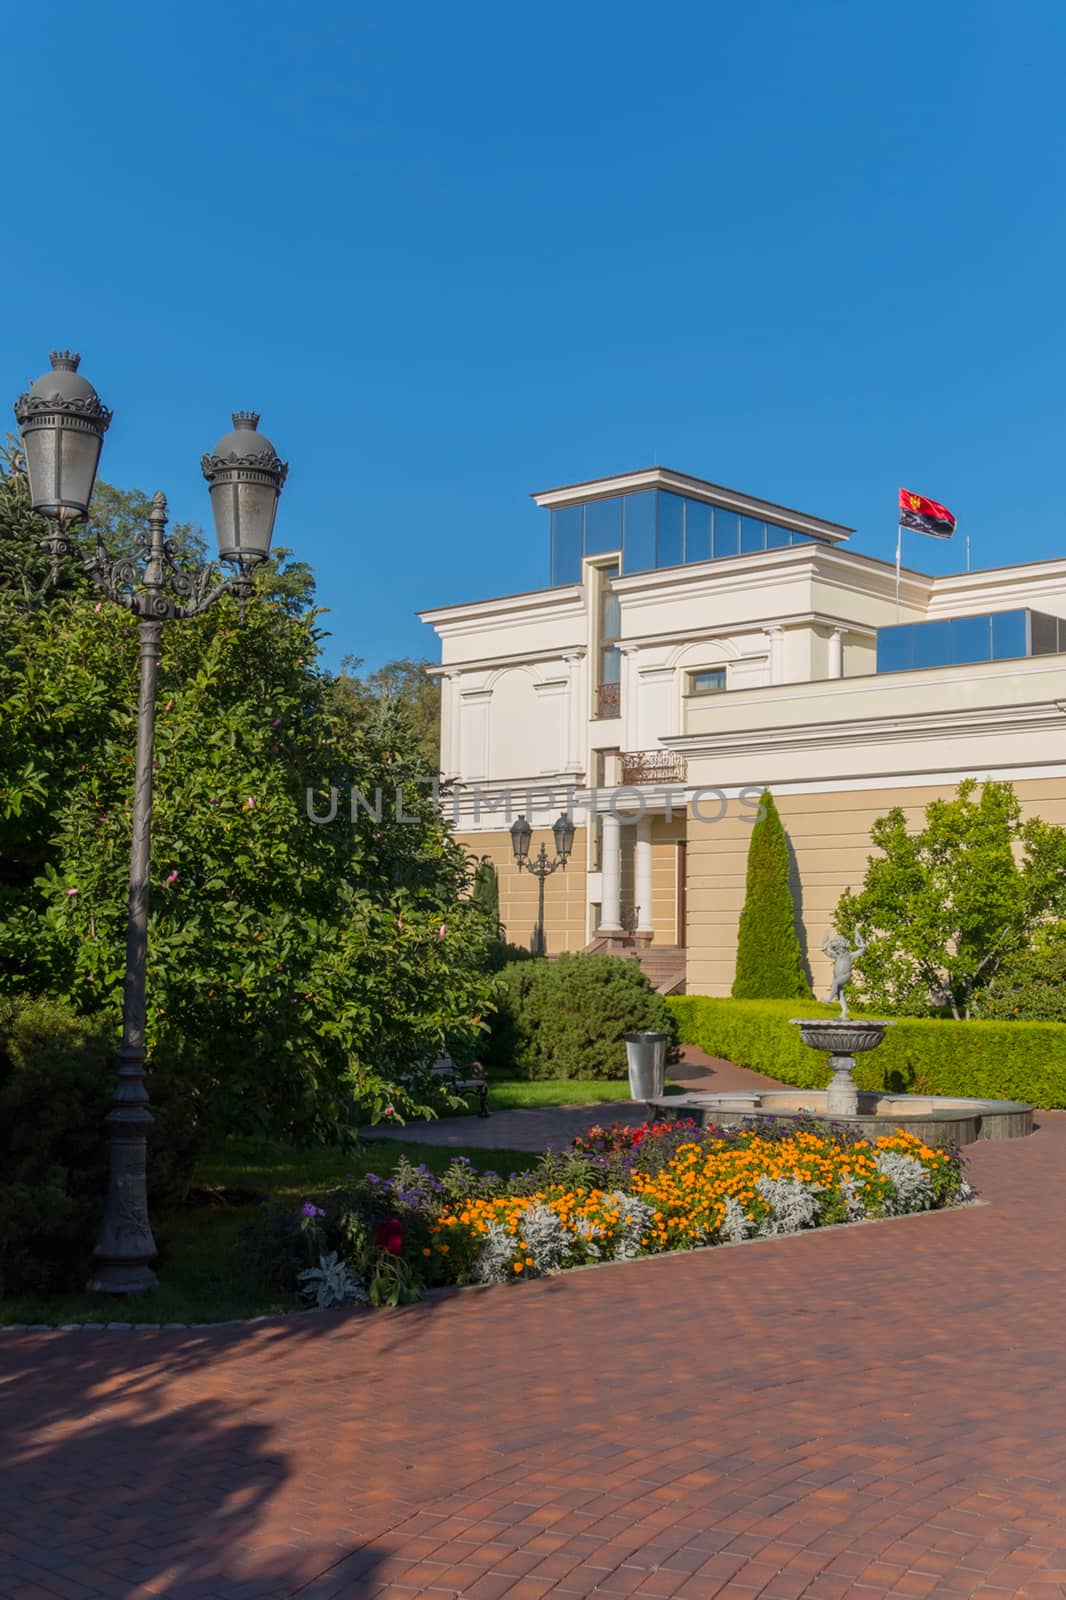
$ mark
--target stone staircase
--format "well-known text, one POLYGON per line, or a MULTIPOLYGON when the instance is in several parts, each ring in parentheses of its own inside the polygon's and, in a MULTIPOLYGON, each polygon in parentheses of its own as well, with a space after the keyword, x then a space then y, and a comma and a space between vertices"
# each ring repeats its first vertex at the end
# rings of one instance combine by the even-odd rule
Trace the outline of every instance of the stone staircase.
POLYGON ((607 953, 623 959, 637 959, 653 987, 663 995, 683 993, 685 989, 686 965, 686 953, 683 947, 639 944, 631 935, 598 936, 585 947, 588 953, 607 953))

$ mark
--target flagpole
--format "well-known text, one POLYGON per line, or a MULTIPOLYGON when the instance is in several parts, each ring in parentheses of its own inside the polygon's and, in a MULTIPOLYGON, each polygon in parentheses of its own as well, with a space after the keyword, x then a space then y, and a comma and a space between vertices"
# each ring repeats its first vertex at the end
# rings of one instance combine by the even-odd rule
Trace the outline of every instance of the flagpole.
POLYGON ((968 574, 971 570, 971 552, 970 537, 967 532, 965 539, 966 570, 968 574))
POLYGON ((898 625, 900 615, 901 554, 902 526, 898 524, 897 529, 897 540, 895 556, 895 598, 896 620, 898 625))

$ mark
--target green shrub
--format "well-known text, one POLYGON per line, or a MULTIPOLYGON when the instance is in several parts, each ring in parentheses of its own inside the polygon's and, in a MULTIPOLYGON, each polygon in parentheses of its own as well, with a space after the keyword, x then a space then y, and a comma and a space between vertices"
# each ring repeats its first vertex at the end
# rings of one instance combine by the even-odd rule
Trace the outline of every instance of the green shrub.
MULTIPOLYGON (((1048 1022, 965 1021, 900 1018, 887 1030, 884 1043, 873 1052, 856 1056, 855 1083, 862 1089, 1025 1101, 1043 1108, 1066 1107, 1066 1024, 1048 1022)), ((795 1015, 836 1016, 836 1008, 808 1002, 798 1008, 795 1001, 745 1001, 688 995, 670 998, 669 1004, 679 1024, 681 1040, 719 1057, 799 1087, 823 1088, 829 1080, 827 1057, 805 1046, 789 1019, 795 1015)))
POLYGON ((520 961, 505 968, 498 979, 498 1005, 485 1058, 490 1065, 529 1079, 623 1079, 627 1072, 624 1033, 645 1030, 665 1031, 672 1046, 677 1036, 676 1023, 664 997, 655 992, 637 962, 608 955, 576 953, 549 960, 520 961))
POLYGON ((731 993, 738 998, 807 998, 811 992, 797 931, 795 907, 791 888, 788 843, 772 796, 768 790, 762 794, 760 815, 754 824, 748 853, 745 901, 739 922, 736 973, 731 993))
POLYGON ((505 966, 515 962, 533 959, 532 953, 527 947, 513 944, 503 939, 494 939, 489 942, 486 954, 485 965, 488 971, 494 973, 500 972, 505 966))
POLYGON ((997 974, 992 988, 980 995, 979 1002, 981 1015, 992 1019, 1066 1022, 1066 924, 1056 924, 1039 936, 1034 944, 1007 958, 997 974))
MULTIPOLYGON (((53 1292, 84 1287, 106 1191, 108 1150, 104 1119, 109 1109, 115 1074, 114 1024, 80 1016, 53 1000, 0 1000, 0 1294, 53 1292)), ((194 1112, 172 1062, 156 1062, 148 1080, 154 1119, 149 1142, 149 1201, 154 1206, 177 1203, 186 1193, 200 1146, 194 1112)))

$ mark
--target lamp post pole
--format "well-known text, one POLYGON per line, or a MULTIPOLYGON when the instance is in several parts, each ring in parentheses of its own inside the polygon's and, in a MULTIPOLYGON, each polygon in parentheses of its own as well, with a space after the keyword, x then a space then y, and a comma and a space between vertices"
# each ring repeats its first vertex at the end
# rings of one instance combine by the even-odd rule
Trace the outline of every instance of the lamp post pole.
POLYGON ((80 358, 68 352, 53 353, 51 370, 17 400, 15 411, 22 435, 32 509, 51 520, 54 530, 41 543, 52 559, 50 581, 55 582, 62 557, 77 556, 97 589, 138 618, 139 687, 122 1026, 117 1082, 109 1115, 109 1187, 88 1289, 117 1294, 137 1293, 158 1282, 150 1264, 157 1254, 147 1204, 147 1132, 153 1121, 145 1081, 146 988, 155 705, 164 622, 199 616, 227 594, 238 599, 242 608, 253 591, 252 572, 268 554, 278 496, 288 471, 268 441, 257 432, 258 415, 235 413, 234 428, 201 463, 210 487, 220 560, 237 568, 230 576, 209 565, 189 574, 178 565, 175 548, 166 540, 167 506, 162 492, 154 496, 140 556, 111 557, 98 534, 92 551, 68 536, 70 525, 87 518, 103 437, 112 418, 93 389, 77 372, 80 358))
POLYGON ((548 856, 545 842, 541 842, 539 852, 533 859, 529 859, 529 847, 533 830, 523 815, 511 827, 513 855, 519 870, 526 870, 538 879, 538 915, 531 946, 533 956, 544 956, 546 952, 546 941, 544 925, 545 903, 545 880, 560 868, 565 869, 572 846, 575 826, 567 814, 561 814, 553 826, 557 853, 553 858, 548 856))

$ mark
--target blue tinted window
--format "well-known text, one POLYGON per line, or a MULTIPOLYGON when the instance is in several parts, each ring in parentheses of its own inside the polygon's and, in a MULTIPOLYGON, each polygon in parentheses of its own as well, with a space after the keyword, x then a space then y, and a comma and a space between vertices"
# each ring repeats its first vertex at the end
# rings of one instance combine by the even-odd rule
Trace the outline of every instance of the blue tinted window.
POLYGON ((713 532, 715 558, 734 556, 739 553, 739 516, 735 513, 715 506, 713 532))
POLYGON ((766 531, 764 523, 750 517, 741 516, 741 553, 750 553, 763 550, 766 546, 766 531))
POLYGON ((956 665, 991 660, 991 619, 987 616, 952 618, 950 625, 950 660, 956 665))
POLYGON ((906 625, 899 625, 877 629, 877 672, 885 672, 908 670, 913 664, 913 627, 906 625))
POLYGON ((913 630, 913 667, 918 668, 948 665, 951 661, 950 648, 951 642, 950 625, 946 620, 917 625, 913 630))
POLYGON ((621 496, 608 499, 590 502, 585 506, 585 536, 584 555, 597 555, 622 550, 622 505, 621 496))
POLYGON ((1028 647, 1027 628, 1027 616, 1025 611, 1019 610, 992 615, 991 619, 992 627, 992 658, 999 660, 1026 656, 1028 647))
POLYGON ((647 491, 624 497, 623 570, 626 574, 653 569, 655 563, 655 523, 656 491, 647 491))
POLYGON ((612 645, 604 647, 601 651, 600 676, 601 683, 609 683, 618 684, 621 680, 621 654, 617 647, 612 645))
POLYGON ((658 519, 656 553, 656 567, 680 565, 684 559, 684 501, 680 496, 664 491, 658 491, 658 519))
POLYGON ((711 508, 707 503, 686 499, 685 503, 685 561, 688 563, 709 560, 711 556, 711 508))
POLYGON ((771 549, 788 547, 791 542, 792 538, 791 531, 773 523, 767 523, 766 528, 766 546, 771 549))
POLYGON ((559 585, 579 582, 581 577, 583 506, 574 506, 553 510, 551 516, 551 585, 559 585))

